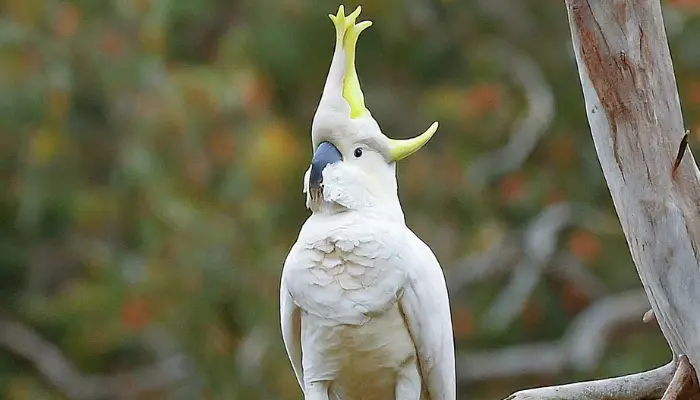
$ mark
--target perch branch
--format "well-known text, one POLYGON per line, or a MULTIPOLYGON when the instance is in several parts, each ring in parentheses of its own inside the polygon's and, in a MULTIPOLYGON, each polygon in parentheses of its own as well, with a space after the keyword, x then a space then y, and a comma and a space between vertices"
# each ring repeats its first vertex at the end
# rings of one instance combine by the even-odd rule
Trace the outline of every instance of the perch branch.
POLYGON ((613 378, 540 388, 530 389, 517 392, 509 396, 506 400, 562 400, 566 399, 589 400, 630 400, 657 399, 661 397, 672 378, 675 368, 675 363, 671 362, 661 367, 649 371, 613 378))
POLYGON ((517 392, 510 396, 505 400, 560 400, 573 398, 583 400, 640 400, 661 398, 663 400, 697 399, 699 393, 695 372, 687 357, 683 355, 679 357, 677 362, 671 362, 659 368, 652 370, 625 376, 549 387, 530 389, 517 392))

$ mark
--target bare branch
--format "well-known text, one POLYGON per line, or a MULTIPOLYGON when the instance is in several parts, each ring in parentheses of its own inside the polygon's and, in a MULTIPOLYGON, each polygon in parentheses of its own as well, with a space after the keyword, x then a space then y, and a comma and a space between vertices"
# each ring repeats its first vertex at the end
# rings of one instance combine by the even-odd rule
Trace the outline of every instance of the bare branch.
POLYGON ((567 226, 582 226, 594 231, 600 230, 600 213, 585 205, 573 203, 556 203, 549 206, 529 222, 524 231, 511 231, 484 253, 462 257, 448 271, 448 284, 451 290, 455 291, 472 284, 504 274, 517 268, 524 262, 523 258, 533 258, 542 262, 550 261, 546 265, 538 264, 537 268, 549 268, 554 273, 575 284, 581 284, 583 289, 593 298, 597 298, 607 293, 605 285, 583 267, 570 253, 563 251, 552 257, 550 244, 558 242, 558 234, 567 226))
POLYGON ((518 242, 514 235, 510 235, 500 240, 484 253, 462 257, 454 266, 447 271, 448 275, 447 280, 450 289, 455 291, 475 283, 509 272, 512 268, 521 252, 518 242))
POLYGON ((660 398, 672 378, 676 364, 672 362, 661 367, 648 371, 614 378, 576 383, 564 385, 524 390, 511 395, 506 400, 566 400, 570 399, 585 400, 636 400, 660 398))
MULTIPOLYGON (((566 0, 573 47, 586 106, 587 116, 598 158, 635 265, 659 326, 679 364, 671 385, 669 373, 675 370, 675 362, 656 370, 624 377, 523 391, 514 394, 508 399, 644 399, 651 398, 676 399, 697 384, 692 365, 700 363, 700 325, 697 311, 700 301, 698 255, 700 236, 700 171, 685 144, 682 113, 659 0, 615 1, 587 0, 566 0)), ((648 312, 643 319, 648 321, 652 315, 648 312)), ((694 397, 686 392, 682 397, 694 397)))
POLYGON ((609 338, 616 329, 627 324, 640 323, 639 317, 649 306, 645 293, 641 291, 633 291, 608 297, 596 302, 581 313, 571 324, 561 340, 553 342, 521 345, 508 348, 465 355, 461 359, 458 370, 460 381, 469 382, 533 374, 542 375, 553 375, 567 368, 572 368, 584 371, 592 371, 603 356, 609 338))
POLYGON ((32 363, 39 372, 52 384, 71 399, 132 398, 140 392, 163 388, 185 378, 189 373, 187 359, 181 355, 170 356, 151 366, 141 368, 131 372, 112 375, 82 375, 55 345, 45 340, 27 326, 6 316, 0 316, 0 346, 32 363))
POLYGON ((549 206, 530 222, 523 231, 508 234, 484 254, 464 258, 458 262, 459 266, 449 269, 450 273, 448 279, 450 290, 455 291, 464 286, 513 271, 508 284, 494 302, 484 318, 487 328, 498 330, 505 329, 521 311, 538 283, 543 273, 550 272, 575 285, 591 299, 597 299, 607 294, 608 290, 605 284, 583 266, 580 261, 567 250, 557 251, 560 232, 570 225, 597 227, 599 214, 590 208, 579 204, 565 203, 557 203, 549 206))
POLYGON ((571 351, 570 363, 577 369, 590 371, 597 366, 599 360, 603 357, 608 339, 614 332, 616 328, 626 325, 639 323, 639 315, 649 308, 648 300, 644 292, 635 290, 603 299, 593 304, 577 317, 569 327, 566 336, 568 347, 571 351))
POLYGON ((509 142, 502 148, 484 156, 474 162, 469 169, 470 182, 481 185, 493 178, 517 169, 524 163, 553 120, 555 107, 553 93, 543 74, 535 62, 526 53, 518 51, 505 42, 496 39, 493 44, 489 47, 508 70, 513 79, 519 82, 522 86, 527 99, 528 107, 526 114, 516 122, 511 134, 509 142))
POLYGON ((528 227, 524 235, 524 256, 515 268, 509 284, 486 313, 486 320, 489 328, 500 330, 507 326, 521 311, 532 292, 535 288, 544 269, 549 263, 556 249, 559 233, 571 220, 571 213, 570 206, 566 204, 556 204, 546 208, 528 227))
POLYGON ((566 0, 573 46, 586 105, 587 115, 597 154, 638 273, 648 295, 659 326, 675 355, 686 354, 692 363, 700 363, 700 328, 697 311, 700 302, 698 254, 700 235, 700 172, 695 164, 691 150, 687 149, 674 177, 671 173, 685 129, 659 0, 640 0, 632 2, 606 2, 590 0, 566 0))
POLYGON ((678 359, 677 367, 672 379, 661 400, 674 400, 691 398, 698 395, 698 387, 696 379, 696 374, 686 355, 681 355, 678 359))
POLYGON ((584 266, 582 262, 568 250, 561 250, 554 258, 550 264, 551 273, 562 279, 571 283, 591 299, 597 299, 609 294, 609 287, 603 282, 588 269, 584 266))
MULTIPOLYGON (((516 265, 509 283, 505 290, 500 294, 492 306, 487 312, 485 319, 489 328, 498 330, 505 329, 521 311, 535 288, 545 270, 552 267, 560 233, 566 227, 576 222, 583 223, 591 213, 589 209, 566 203, 558 203, 549 206, 530 223, 522 236, 523 238, 524 256, 516 265)), ((578 278, 585 274, 581 268, 574 272, 576 265, 570 261, 566 264, 560 264, 560 271, 567 267, 569 274, 564 276, 570 279, 574 276, 578 278)), ((588 283, 596 279, 588 274, 588 283)))

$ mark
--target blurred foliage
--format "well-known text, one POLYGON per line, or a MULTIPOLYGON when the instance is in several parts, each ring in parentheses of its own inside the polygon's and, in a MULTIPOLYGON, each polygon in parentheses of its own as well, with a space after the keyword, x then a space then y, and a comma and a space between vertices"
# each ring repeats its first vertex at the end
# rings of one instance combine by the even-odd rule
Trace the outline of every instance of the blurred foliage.
MULTIPOLYGON (((311 154, 309 129, 333 50, 333 31, 326 15, 337 10, 338 2, 301 0, 118 0, 112 1, 4 0, 0 20, 0 282, 0 311, 26 323, 57 347, 83 374, 124 372, 156 361, 157 343, 172 343, 172 350, 191 357, 197 387, 211 399, 299 399, 300 394, 280 338, 278 323, 278 283, 282 263, 306 215, 301 182, 311 154)), ((486 250, 511 229, 519 229, 553 201, 576 201, 594 206, 607 216, 600 231, 565 230, 558 245, 568 249, 616 291, 640 286, 602 176, 589 133, 563 3, 535 1, 385 0, 363 2, 363 16, 375 22, 360 41, 357 59, 367 104, 388 135, 399 139, 420 133, 435 119, 442 125, 430 145, 399 165, 399 186, 408 224, 431 245, 448 272, 462 256, 486 250), (535 60, 556 97, 556 117, 522 168, 478 187, 470 182, 465 171, 476 158, 505 144, 516 119, 527 106, 520 87, 488 49, 492 39, 503 40, 535 60)), ((569 285, 543 279, 513 327, 499 334, 482 328, 484 306, 504 287, 502 279, 452 294, 457 345, 460 353, 559 337, 573 317, 591 302, 569 285)), ((664 1, 669 34, 686 121, 696 136, 700 131, 699 18, 700 1, 664 1)), ((595 377, 631 372, 658 365, 670 356, 660 335, 655 327, 613 344, 595 377)), ((0 348, 0 399, 60 399, 65 397, 28 362, 7 348, 0 348)), ((500 398, 519 388, 591 377, 564 370, 559 376, 502 381, 459 387, 470 398, 500 398)), ((177 398, 169 386, 140 398, 177 398)))

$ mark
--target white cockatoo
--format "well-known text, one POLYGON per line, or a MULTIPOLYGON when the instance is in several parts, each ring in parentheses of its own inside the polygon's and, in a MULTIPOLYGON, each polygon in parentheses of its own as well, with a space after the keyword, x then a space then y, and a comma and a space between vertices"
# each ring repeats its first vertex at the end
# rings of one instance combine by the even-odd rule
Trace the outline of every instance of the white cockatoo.
POLYGON ((306 400, 368 400, 372 399, 425 400, 455 400, 456 394, 454 343, 448 294, 443 272, 431 249, 407 227, 397 193, 396 162, 419 150, 437 130, 436 122, 423 134, 408 140, 393 140, 385 136, 365 105, 355 68, 355 48, 359 34, 372 24, 369 20, 355 24, 361 7, 346 17, 341 5, 336 15, 330 15, 336 30, 335 50, 321 99, 312 124, 313 159, 303 181, 307 207, 312 211, 284 263, 280 292, 281 324, 283 340, 296 377, 306 400))

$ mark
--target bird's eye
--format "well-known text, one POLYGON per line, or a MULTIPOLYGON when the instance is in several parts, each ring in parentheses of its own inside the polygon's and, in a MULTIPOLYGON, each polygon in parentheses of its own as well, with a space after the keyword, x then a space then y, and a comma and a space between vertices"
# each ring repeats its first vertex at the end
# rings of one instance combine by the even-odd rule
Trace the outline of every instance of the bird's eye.
POLYGON ((362 153, 362 149, 358 147, 354 151, 354 156, 357 158, 361 157, 363 152, 362 153))

